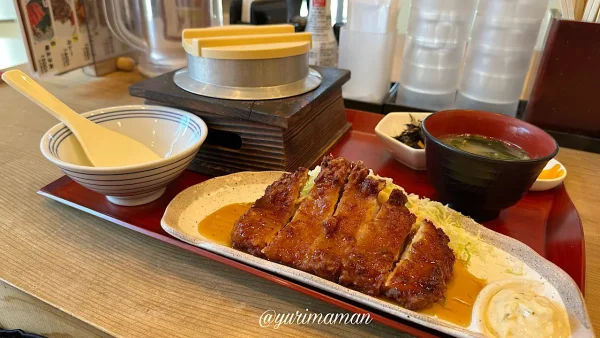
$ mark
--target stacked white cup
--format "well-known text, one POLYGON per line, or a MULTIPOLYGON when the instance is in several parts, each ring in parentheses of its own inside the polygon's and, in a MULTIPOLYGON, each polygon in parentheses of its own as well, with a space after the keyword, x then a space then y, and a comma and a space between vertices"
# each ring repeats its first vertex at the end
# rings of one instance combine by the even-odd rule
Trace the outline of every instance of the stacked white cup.
POLYGON ((469 31, 476 5, 476 0, 413 0, 411 5, 408 28, 405 40, 400 78, 400 85, 396 99, 396 103, 401 105, 426 109, 438 110, 452 107, 454 100, 459 76, 469 31))
POLYGON ((351 79, 342 88, 343 98, 374 103, 381 103, 389 92, 396 36, 396 25, 400 8, 400 0, 349 0, 347 24, 341 28, 340 33, 338 67, 351 70, 351 79))
POLYGON ((522 90, 529 67, 531 58, 537 39, 542 21, 548 6, 548 0, 480 0, 474 22, 456 98, 455 107, 460 108, 484 110, 515 116, 522 90))

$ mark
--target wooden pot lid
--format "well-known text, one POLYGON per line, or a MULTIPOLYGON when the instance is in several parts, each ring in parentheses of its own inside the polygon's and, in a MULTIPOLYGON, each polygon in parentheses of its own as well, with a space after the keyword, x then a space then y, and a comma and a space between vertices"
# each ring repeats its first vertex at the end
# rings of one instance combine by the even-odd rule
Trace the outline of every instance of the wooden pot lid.
POLYGON ((273 25, 271 26, 237 26, 215 27, 200 29, 188 29, 183 31, 183 47, 188 54, 198 57, 203 57, 217 59, 247 60, 252 59, 268 59, 289 57, 307 53, 312 46, 312 33, 293 33, 293 25, 273 25))
POLYGON ((262 25, 258 26, 254 25, 234 25, 214 27, 184 29, 182 33, 182 40, 197 38, 220 37, 224 36, 247 35, 272 34, 292 33, 296 32, 294 26, 287 24, 280 24, 276 25, 262 25))
POLYGON ((251 45, 228 46, 220 47, 214 47, 202 48, 202 57, 218 59, 236 59, 238 60, 283 58, 308 53, 310 50, 310 42, 287 42, 285 43, 271 43, 251 45))

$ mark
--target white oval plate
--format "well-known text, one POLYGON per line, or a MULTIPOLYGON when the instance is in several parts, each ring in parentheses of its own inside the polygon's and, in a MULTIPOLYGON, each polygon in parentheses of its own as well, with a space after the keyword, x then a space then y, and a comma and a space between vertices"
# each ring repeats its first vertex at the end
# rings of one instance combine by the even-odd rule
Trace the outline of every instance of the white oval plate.
MULTIPOLYGON (((211 241, 200 235, 197 230, 198 223, 206 216, 224 206, 234 203, 253 202, 263 194, 266 187, 280 177, 283 172, 243 172, 214 178, 184 190, 171 201, 161 221, 162 228, 171 235, 185 242, 221 255, 293 280, 298 281, 401 318, 454 336, 465 337, 480 337, 473 322, 469 328, 464 328, 431 316, 408 310, 394 304, 358 292, 302 271, 265 260, 211 241)), ((488 282, 515 277, 506 271, 509 264, 520 264, 522 268, 522 277, 542 282, 551 290, 555 301, 564 306, 568 313, 573 337, 592 337, 593 333, 583 298, 576 284, 568 274, 521 242, 488 229, 463 216, 462 225, 469 234, 478 235, 481 241, 494 247, 495 260, 503 263, 497 268, 490 269, 491 264, 484 260, 472 259, 470 271, 480 277, 486 278, 488 282)))

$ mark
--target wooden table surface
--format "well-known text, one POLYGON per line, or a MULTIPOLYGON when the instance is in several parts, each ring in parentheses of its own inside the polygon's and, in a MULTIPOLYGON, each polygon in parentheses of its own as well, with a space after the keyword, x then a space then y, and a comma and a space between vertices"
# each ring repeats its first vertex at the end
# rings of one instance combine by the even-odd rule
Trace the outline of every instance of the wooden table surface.
MULTIPOLYGON (((327 325, 314 326, 284 325, 275 330, 258 326, 259 315, 270 309, 284 313, 308 310, 321 313, 344 312, 338 308, 259 278, 161 242, 36 195, 38 189, 62 175, 56 167, 44 159, 39 150, 39 139, 57 121, 3 83, 0 84, 0 249, 0 322, 0 327, 26 329, 53 337, 188 337, 212 335, 219 336, 397 336, 401 333, 375 323, 361 326, 327 325)), ((562 148, 557 158, 569 169, 565 185, 581 216, 585 231, 587 262, 586 299, 594 328, 600 328, 600 206, 600 155, 562 148)), ((92 78, 75 71, 68 74, 41 81, 46 88, 76 110, 82 112, 112 105, 142 103, 127 94, 127 86, 143 79, 138 73, 115 73, 102 78, 92 78)))

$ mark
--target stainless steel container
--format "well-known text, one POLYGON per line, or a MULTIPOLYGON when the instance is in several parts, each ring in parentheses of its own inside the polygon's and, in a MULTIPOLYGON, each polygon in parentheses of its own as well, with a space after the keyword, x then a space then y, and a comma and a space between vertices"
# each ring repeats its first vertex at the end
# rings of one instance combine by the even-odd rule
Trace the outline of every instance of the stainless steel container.
POLYGON ((188 54, 187 58, 188 72, 189 76, 195 80, 209 84, 222 86, 245 87, 265 87, 281 85, 299 81, 305 78, 309 74, 308 59, 308 54, 302 54, 290 57, 270 59, 246 60, 213 59, 209 58, 197 57, 188 54))
POLYGON ((275 29, 263 26, 239 28, 225 28, 217 30, 187 30, 188 39, 184 36, 184 46, 187 52, 187 68, 176 72, 174 82, 183 89, 201 95, 226 99, 249 100, 274 99, 298 95, 314 89, 322 82, 319 73, 309 68, 308 61, 308 52, 310 48, 310 34, 293 34, 293 27, 286 25, 278 25, 275 29), (247 33, 241 38, 237 38, 236 33, 247 33), (272 34, 259 34, 265 31, 272 34))

